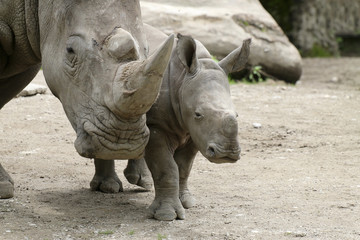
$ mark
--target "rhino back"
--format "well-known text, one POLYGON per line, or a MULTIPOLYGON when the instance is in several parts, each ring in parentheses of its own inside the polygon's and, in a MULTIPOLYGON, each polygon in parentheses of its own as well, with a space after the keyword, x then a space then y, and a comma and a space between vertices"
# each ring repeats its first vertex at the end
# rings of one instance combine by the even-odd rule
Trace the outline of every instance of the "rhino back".
POLYGON ((168 36, 166 34, 159 30, 149 25, 144 23, 143 25, 144 27, 144 31, 147 38, 148 45, 149 47, 149 51, 150 55, 163 43, 168 36))
POLYGON ((8 78, 23 72, 35 65, 39 64, 41 60, 40 51, 40 42, 38 18, 38 0, 2 0, 0 8, 0 79, 8 78))

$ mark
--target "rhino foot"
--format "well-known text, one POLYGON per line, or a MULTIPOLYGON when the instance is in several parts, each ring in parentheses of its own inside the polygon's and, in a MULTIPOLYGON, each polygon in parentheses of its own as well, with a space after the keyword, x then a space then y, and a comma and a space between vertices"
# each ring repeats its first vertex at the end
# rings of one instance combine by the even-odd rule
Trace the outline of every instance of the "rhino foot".
POLYGON ((185 191, 181 193, 180 194, 180 200, 182 204, 182 206, 186 209, 192 208, 195 204, 196 203, 195 199, 189 191, 185 191))
POLYGON ((14 186, 12 182, 8 181, 0 181, 0 199, 4 199, 11 198, 14 196, 14 186))
POLYGON ((179 219, 184 220, 185 218, 185 210, 182 205, 179 199, 164 199, 158 200, 156 198, 149 208, 150 212, 150 217, 158 220, 167 221, 171 221, 175 219, 179 219))
POLYGON ((144 159, 134 160, 132 160, 132 159, 128 161, 128 164, 124 171, 124 174, 129 183, 139 186, 147 190, 151 190, 153 185, 153 181, 149 170, 144 159))
POLYGON ((121 191, 123 191, 122 183, 118 177, 117 175, 104 177, 95 175, 90 183, 91 190, 96 191, 100 191, 106 193, 117 193, 121 191))
POLYGON ((14 183, 12 179, 5 170, 0 163, 0 199, 4 199, 11 198, 14 196, 14 183))

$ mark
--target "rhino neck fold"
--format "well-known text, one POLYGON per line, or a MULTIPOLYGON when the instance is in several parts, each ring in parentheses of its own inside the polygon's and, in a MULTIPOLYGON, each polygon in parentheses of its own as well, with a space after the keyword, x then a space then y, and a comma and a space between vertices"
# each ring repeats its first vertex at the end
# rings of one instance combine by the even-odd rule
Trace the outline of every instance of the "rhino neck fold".
POLYGON ((175 66, 180 66, 179 64, 175 63, 173 63, 171 58, 166 74, 166 78, 168 82, 169 89, 172 108, 175 115, 179 124, 182 129, 187 131, 187 129, 183 120, 181 106, 181 101, 182 97, 181 94, 182 84, 183 84, 186 73, 185 69, 180 69, 175 66), (181 74, 176 74, 177 72, 181 72, 181 74), (177 79, 176 76, 180 76, 177 79))

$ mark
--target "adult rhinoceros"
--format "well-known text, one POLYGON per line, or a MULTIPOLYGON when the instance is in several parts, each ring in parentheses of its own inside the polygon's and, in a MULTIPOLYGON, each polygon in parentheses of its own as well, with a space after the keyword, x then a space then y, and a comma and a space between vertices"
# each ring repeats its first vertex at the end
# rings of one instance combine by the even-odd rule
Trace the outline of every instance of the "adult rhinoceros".
MULTIPOLYGON (((100 162, 104 159, 119 159, 138 158, 142 156, 149 136, 144 113, 149 109, 157 97, 162 79, 162 75, 168 63, 173 43, 173 36, 169 37, 156 53, 147 58, 147 45, 143 31, 139 0, 1 0, 0 5, 0 108, 27 85, 31 81, 42 65, 47 84, 56 97, 61 101, 67 116, 77 134, 75 148, 81 156, 95 158, 100 162)), ((117 177, 99 168, 91 184, 112 189, 120 188, 117 177)), ((0 164, 0 198, 13 197, 13 181, 0 164)))

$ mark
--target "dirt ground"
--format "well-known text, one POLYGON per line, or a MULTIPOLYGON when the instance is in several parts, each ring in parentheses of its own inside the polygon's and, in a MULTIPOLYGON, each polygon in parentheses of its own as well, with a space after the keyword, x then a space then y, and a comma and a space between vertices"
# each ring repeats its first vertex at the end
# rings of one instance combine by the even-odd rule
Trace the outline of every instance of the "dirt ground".
MULTIPOLYGON (((235 164, 212 164, 199 154, 196 159, 190 179, 190 186, 198 205, 186 211, 186 220, 162 222, 147 218, 147 208, 152 202, 154 191, 145 191, 128 183, 122 173, 127 162, 117 160, 117 170, 124 185, 124 193, 106 194, 90 191, 89 183, 94 173, 93 161, 78 156, 73 146, 75 135, 63 111, 61 104, 49 91, 44 95, 14 99, 0 111, 0 161, 16 182, 16 198, 0 201, 0 239, 243 239, 360 239, 360 58, 337 58, 333 59, 305 59, 303 77, 296 86, 272 81, 259 84, 232 84, 233 99, 239 114, 240 137, 242 148, 242 158, 235 164), (254 128, 253 123, 260 123, 262 128, 254 128)), ((40 75, 34 82, 44 83, 40 75)))

